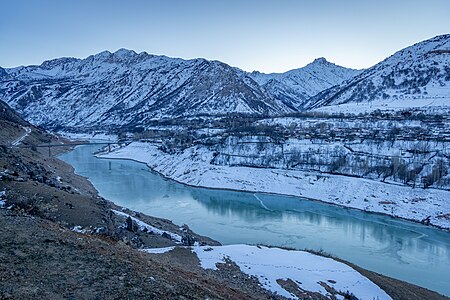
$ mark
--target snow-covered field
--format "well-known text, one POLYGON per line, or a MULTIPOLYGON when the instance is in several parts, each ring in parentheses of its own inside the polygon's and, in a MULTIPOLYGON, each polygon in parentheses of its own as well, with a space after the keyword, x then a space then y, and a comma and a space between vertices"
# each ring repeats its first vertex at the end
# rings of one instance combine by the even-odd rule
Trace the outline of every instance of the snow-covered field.
POLYGON ((145 163, 151 168, 164 176, 185 184, 196 186, 257 192, 275 193, 303 197, 371 212, 383 213, 397 217, 418 221, 430 217, 430 224, 450 230, 450 192, 441 190, 416 188, 351 177, 310 172, 274 169, 220 166, 209 164, 213 157, 213 153, 205 148, 198 146, 191 147, 183 151, 172 155, 160 151, 157 144, 134 142, 127 146, 99 156, 105 158, 130 159, 145 163))
MULTIPOLYGON (((447 114, 449 110, 450 97, 448 96, 429 98, 424 97, 420 98, 400 99, 376 100, 369 102, 365 102, 361 103, 357 102, 353 102, 342 104, 325 106, 312 110, 318 112, 323 112, 333 114, 343 113, 348 114, 360 114, 369 113, 378 110, 388 112, 392 112, 406 110, 422 110, 430 114, 447 114)), ((447 87, 447 94, 449 90, 447 87)))
MULTIPOLYGON (((334 260, 302 251, 297 251, 259 246, 239 245, 230 245, 226 246, 197 246, 190 248, 198 257, 203 268, 217 270, 217 264, 226 263, 228 259, 236 263, 242 272, 250 276, 256 277, 263 288, 280 295, 290 298, 297 299, 297 297, 280 285, 281 281, 290 279, 299 292, 306 291, 314 293, 319 293, 332 299, 344 299, 343 294, 347 293, 352 294, 359 299, 392 299, 384 291, 368 279, 347 265, 334 260), (325 289, 325 285, 334 289, 337 293, 332 294, 325 289)), ((143 250, 149 253, 158 254, 173 250, 173 246, 168 248, 150 249, 143 250)))
POLYGON ((118 139, 117 135, 111 135, 103 133, 94 133, 96 132, 90 133, 76 133, 62 132, 58 132, 58 134, 70 140, 84 140, 93 141, 98 140, 116 142, 118 139))

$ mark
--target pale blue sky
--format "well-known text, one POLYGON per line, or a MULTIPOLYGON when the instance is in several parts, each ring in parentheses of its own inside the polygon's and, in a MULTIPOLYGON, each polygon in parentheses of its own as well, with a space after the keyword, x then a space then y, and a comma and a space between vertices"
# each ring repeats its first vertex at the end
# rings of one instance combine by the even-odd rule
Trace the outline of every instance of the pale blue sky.
POLYGON ((0 5, 0 66, 7 67, 40 63, 44 60, 63 56, 84 57, 105 50, 114 51, 121 48, 185 58, 203 57, 209 59, 216 59, 248 71, 280 72, 303 66, 318 57, 325 57, 330 61, 347 67, 360 68, 369 67, 398 50, 419 41, 450 32, 450 0, 369 1, 357 0, 324 0, 306 1, 296 0, 130 0, 126 1, 104 0, 1 0, 0 5))

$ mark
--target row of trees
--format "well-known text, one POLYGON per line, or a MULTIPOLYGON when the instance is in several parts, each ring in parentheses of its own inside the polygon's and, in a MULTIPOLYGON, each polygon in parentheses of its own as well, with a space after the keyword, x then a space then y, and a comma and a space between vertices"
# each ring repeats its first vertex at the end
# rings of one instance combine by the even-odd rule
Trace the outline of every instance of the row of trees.
POLYGON ((424 155, 406 158, 398 156, 376 155, 365 153, 349 153, 338 147, 331 149, 312 149, 304 151, 300 150, 285 152, 282 145, 263 143, 255 143, 254 147, 238 145, 234 147, 216 148, 216 155, 212 162, 213 164, 233 166, 244 166, 274 168, 282 168, 309 171, 314 171, 376 179, 383 181, 389 180, 403 183, 414 187, 418 186, 426 188, 432 186, 442 188, 450 188, 450 177, 448 177, 450 165, 449 159, 444 156, 437 156, 430 160, 424 155))

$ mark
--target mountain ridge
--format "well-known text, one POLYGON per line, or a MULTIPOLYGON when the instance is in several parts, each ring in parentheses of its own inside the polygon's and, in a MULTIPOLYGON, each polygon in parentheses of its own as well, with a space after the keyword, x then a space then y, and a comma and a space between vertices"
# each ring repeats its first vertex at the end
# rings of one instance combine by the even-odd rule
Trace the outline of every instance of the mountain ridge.
MULTIPOLYGON (((354 103, 384 102, 406 100, 416 101, 417 105, 421 105, 420 99, 448 99, 447 105, 450 105, 450 33, 422 41, 398 51, 372 67, 365 70, 348 81, 324 91, 311 98, 305 106, 306 109, 313 109, 325 106, 331 106, 354 103)), ((414 101, 410 105, 414 106, 414 101)), ((439 103, 446 103, 441 101, 439 103)))
POLYGON ((83 58, 58 58, 45 61, 40 66, 23 66, 12 68, 0 69, 0 97, 32 123, 48 128, 113 128, 143 126, 161 118, 189 118, 201 116, 221 116, 229 114, 242 114, 264 116, 273 116, 318 109, 333 113, 338 112, 342 105, 346 106, 349 113, 375 108, 397 107, 404 109, 415 107, 446 107, 450 105, 450 34, 435 37, 415 44, 399 51, 372 67, 364 70, 347 69, 329 62, 324 58, 318 58, 306 66, 283 73, 273 73, 247 72, 219 61, 200 58, 186 60, 124 49, 120 49, 113 53, 105 51, 83 58))
POLYGON ((294 103, 298 109, 302 110, 305 101, 324 90, 337 85, 361 73, 363 71, 343 67, 327 61, 324 57, 314 59, 314 61, 301 68, 295 69, 282 73, 274 73, 266 74, 258 72, 253 72, 249 75, 261 85, 270 91, 274 95, 280 99, 294 103))
POLYGON ((115 52, 104 51, 83 59, 71 58, 60 58, 44 61, 40 66, 24 66, 6 69, 0 80, 0 95, 10 105, 33 123, 44 127, 55 128, 63 126, 76 127, 145 125, 149 120, 161 118, 188 117, 203 115, 221 115, 231 113, 266 115, 297 112, 308 96, 335 84, 336 79, 332 69, 339 68, 339 72, 346 69, 320 59, 287 75, 289 79, 294 82, 292 78, 310 76, 321 82, 321 86, 316 87, 316 82, 312 81, 309 87, 305 81, 301 87, 293 88, 283 82, 284 78, 274 78, 270 85, 262 85, 252 74, 218 61, 211 61, 201 58, 187 60, 149 54, 145 52, 137 53, 132 50, 120 49, 115 52), (322 72, 333 79, 327 80, 319 77, 321 68, 328 71, 322 72))

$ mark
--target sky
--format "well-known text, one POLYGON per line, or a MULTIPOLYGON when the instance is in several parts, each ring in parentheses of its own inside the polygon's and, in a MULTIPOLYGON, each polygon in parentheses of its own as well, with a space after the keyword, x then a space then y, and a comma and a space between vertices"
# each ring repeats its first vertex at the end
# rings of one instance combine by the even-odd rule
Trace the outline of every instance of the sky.
POLYGON ((341 66, 361 69, 369 67, 401 49, 415 43, 441 34, 450 33, 450 0, 379 0, 375 1, 355 0, 132 0, 103 0, 0 0, 0 67, 11 67, 41 63, 45 60, 65 56, 82 58, 106 50, 113 52, 121 48, 188 59, 201 57, 213 60, 219 60, 247 71, 282 72, 303 66, 321 56, 341 66))

